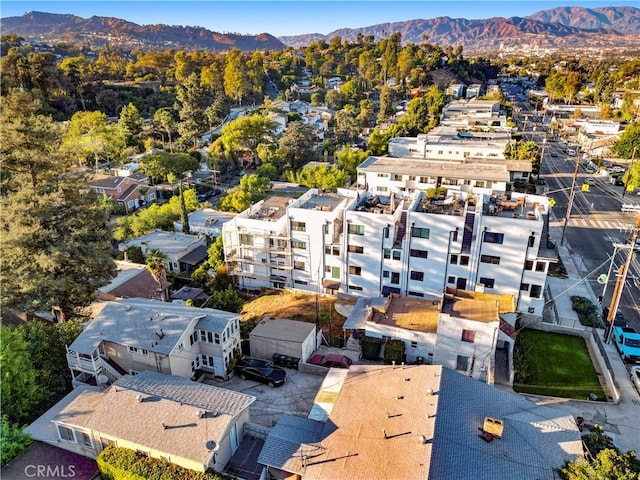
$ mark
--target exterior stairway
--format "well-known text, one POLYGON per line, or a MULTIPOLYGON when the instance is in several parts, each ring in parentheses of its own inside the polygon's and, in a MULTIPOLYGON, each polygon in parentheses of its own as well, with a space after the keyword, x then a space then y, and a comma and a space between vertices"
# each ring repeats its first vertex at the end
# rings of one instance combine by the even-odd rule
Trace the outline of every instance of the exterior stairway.
POLYGON ((475 217, 475 213, 466 213, 461 251, 466 253, 470 252, 473 235, 475 217))
POLYGON ((396 237, 394 243, 393 248, 398 248, 401 246, 404 239, 406 235, 407 211, 403 210, 401 215, 400 222, 396 226, 396 237))

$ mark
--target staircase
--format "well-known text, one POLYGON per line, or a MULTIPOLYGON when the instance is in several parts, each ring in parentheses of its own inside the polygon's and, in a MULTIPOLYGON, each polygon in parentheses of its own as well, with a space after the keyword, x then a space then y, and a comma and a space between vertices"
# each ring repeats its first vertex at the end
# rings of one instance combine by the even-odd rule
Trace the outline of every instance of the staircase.
POLYGON ((475 218, 475 213, 467 213, 465 219, 464 229, 462 243, 461 252, 469 253, 471 248, 471 244, 473 239, 473 234, 475 218))
MULTIPOLYGON (((115 362, 110 359, 106 359, 102 357, 99 357, 99 370, 103 370, 109 376, 116 380, 127 374, 127 372, 115 362)), ((100 371, 97 373, 101 373, 100 371)))
POLYGON ((393 248, 399 248, 402 244, 403 240, 406 235, 407 211, 403 210, 401 215, 400 222, 396 224, 396 235, 394 243, 393 248))

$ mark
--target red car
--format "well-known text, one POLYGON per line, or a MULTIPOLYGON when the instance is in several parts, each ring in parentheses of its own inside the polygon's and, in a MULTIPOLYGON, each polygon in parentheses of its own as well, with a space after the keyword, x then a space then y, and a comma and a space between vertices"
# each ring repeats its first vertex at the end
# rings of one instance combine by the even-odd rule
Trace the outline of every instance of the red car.
POLYGON ((326 367, 341 368, 349 368, 354 362, 348 357, 343 355, 335 354, 324 355, 320 354, 316 354, 311 357, 309 363, 326 367))

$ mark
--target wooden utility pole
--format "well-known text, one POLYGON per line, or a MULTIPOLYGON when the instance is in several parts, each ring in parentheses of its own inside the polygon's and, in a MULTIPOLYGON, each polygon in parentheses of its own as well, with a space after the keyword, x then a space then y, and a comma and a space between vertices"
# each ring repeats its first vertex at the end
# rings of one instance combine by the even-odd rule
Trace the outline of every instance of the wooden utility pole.
POLYGON ((609 340, 612 329, 613 321, 617 312, 629 269, 633 256, 640 229, 640 213, 631 237, 629 249, 626 260, 622 267, 620 272, 617 277, 612 298, 609 309, 608 315, 606 320, 605 341, 609 340))
POLYGON ((633 168, 635 160, 635 156, 637 147, 635 146, 634 145, 632 152, 632 154, 630 166, 628 171, 627 182, 625 182, 622 195, 624 197, 626 193, 629 182, 631 178, 631 172, 633 168))

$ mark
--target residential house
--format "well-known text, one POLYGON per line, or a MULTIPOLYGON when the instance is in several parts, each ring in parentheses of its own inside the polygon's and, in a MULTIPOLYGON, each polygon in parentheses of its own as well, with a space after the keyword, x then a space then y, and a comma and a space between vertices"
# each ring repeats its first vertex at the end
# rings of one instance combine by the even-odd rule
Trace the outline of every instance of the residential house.
MULTIPOLYGON (((223 226, 223 242, 228 273, 237 278, 239 288, 251 290, 265 288, 295 288, 316 292, 339 293, 370 297, 392 293, 417 297, 442 294, 447 286, 469 291, 484 288, 488 293, 513 295, 517 300, 517 311, 541 316, 544 302, 542 295, 549 263, 556 261, 555 253, 547 248, 548 231, 544 219, 549 212, 548 197, 514 193, 502 193, 486 180, 461 179, 463 169, 457 164, 441 170, 430 179, 427 173, 421 176, 414 160, 403 164, 392 158, 386 159, 389 163, 384 170, 377 168, 375 175, 365 177, 372 185, 363 185, 360 173, 358 179, 359 188, 367 186, 368 190, 338 190, 332 193, 312 189, 297 199, 271 196, 247 209, 223 226), (448 192, 440 197, 430 197, 424 190, 444 185, 448 192)), ((508 172, 484 165, 477 171, 489 170, 493 179, 508 184, 508 172)), ((360 171, 370 166, 369 159, 360 166, 360 171)))
POLYGON ((148 371, 135 375, 125 375, 104 391, 85 389, 60 402, 28 429, 33 438, 90 458, 95 458, 108 446, 124 447, 192 470, 203 472, 209 469, 221 472, 238 447, 246 425, 250 420, 249 408, 256 398, 252 396, 206 384, 193 382, 185 378, 148 371))
POLYGON ((474 98, 456 100, 449 103, 443 108, 440 124, 446 126, 465 127, 507 127, 507 120, 506 113, 501 106, 499 101, 489 100, 479 100, 474 98))
POLYGON ((482 84, 473 84, 469 86, 468 86, 466 90, 465 98, 469 99, 472 98, 476 97, 476 98, 482 95, 483 88, 482 84))
POLYGON ((192 271, 207 258, 207 240, 205 234, 195 235, 191 235, 178 232, 168 232, 157 229, 150 233, 133 239, 120 245, 120 249, 125 250, 131 247, 140 247, 144 256, 150 251, 159 250, 168 257, 166 267, 167 271, 186 272, 192 271))
POLYGON ((288 121, 288 117, 286 114, 274 112, 270 112, 267 116, 267 118, 275 123, 276 127, 275 133, 278 137, 283 134, 287 127, 288 121))
POLYGON ((153 277, 145 265, 135 263, 126 261, 116 261, 117 271, 116 277, 108 284, 98 289, 98 298, 102 300, 109 301, 129 298, 133 297, 154 299, 164 301, 168 298, 168 290, 170 283, 165 280, 161 286, 153 277))
POLYGON ((240 348, 239 315, 212 309, 189 307, 184 305, 139 298, 130 298, 125 300, 108 302, 97 317, 92 320, 81 334, 67 348, 67 361, 74 383, 87 383, 100 384, 111 383, 127 373, 134 374, 149 370, 189 378, 209 374, 219 377, 226 377, 233 356, 240 348))
POLYGON ((309 85, 308 82, 305 85, 305 81, 294 83, 290 86, 291 92, 301 95, 310 95, 319 92, 323 89, 315 85, 309 85))
POLYGON ((199 300, 203 301, 209 298, 209 295, 205 293, 204 289, 193 287, 185 286, 174 292, 170 297, 171 301, 181 301, 185 302, 189 300, 199 300))
POLYGON ((251 332, 249 337, 251 356, 271 360, 272 355, 276 353, 298 358, 304 361, 308 360, 321 342, 321 332, 316 332, 316 327, 314 323, 264 317, 251 332))
POLYGON ((125 177, 119 177, 108 175, 95 175, 90 185, 91 189, 99 195, 105 195, 114 202, 114 204, 124 209, 125 213, 130 213, 143 206, 149 205, 154 202, 157 196, 156 188, 149 185, 147 176, 142 174, 135 173, 125 177))
POLYGON ((540 406, 516 394, 496 388, 444 367, 424 365, 404 366, 354 365, 344 374, 331 377, 332 385, 318 392, 316 402, 323 402, 323 409, 311 411, 325 412, 325 417, 304 418, 285 414, 270 432, 258 458, 258 463, 264 466, 263 475, 267 478, 297 478, 304 480, 347 478, 420 479, 455 480, 461 479, 493 480, 506 475, 510 478, 552 480, 557 478, 557 469, 583 456, 581 434, 573 417, 563 411, 547 406, 540 406), (494 435, 481 435, 481 430, 492 430, 494 435))
POLYGON ((466 88, 467 88, 465 84, 452 84, 447 88, 446 93, 450 95, 455 99, 464 98, 465 96, 466 88))
POLYGON ((507 334, 500 332, 500 315, 515 311, 514 296, 487 294, 450 289, 441 297, 421 298, 404 297, 393 293, 389 297, 359 298, 342 328, 345 333, 359 339, 365 336, 382 339, 383 343, 380 356, 384 356, 384 340, 401 340, 405 345, 406 362, 436 364, 459 371, 484 382, 493 384, 496 347, 498 339, 512 346, 513 341, 507 334))
MULTIPOLYGON (((227 212, 223 212, 208 208, 202 208, 188 214, 190 232, 193 234, 205 234, 212 238, 215 238, 221 235, 222 225, 226 222, 232 219, 234 215, 227 212)), ((178 220, 174 222, 174 229, 178 232, 182 232, 182 221, 178 220)))

